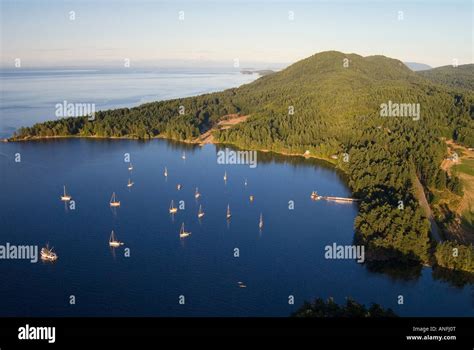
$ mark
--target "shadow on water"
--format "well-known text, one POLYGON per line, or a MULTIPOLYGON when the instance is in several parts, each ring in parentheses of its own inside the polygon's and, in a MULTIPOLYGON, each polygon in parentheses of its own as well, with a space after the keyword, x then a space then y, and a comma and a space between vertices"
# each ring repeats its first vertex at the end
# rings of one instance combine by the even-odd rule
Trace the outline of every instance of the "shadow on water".
MULTIPOLYGON (((321 167, 325 169, 330 170, 336 173, 341 180, 347 185, 347 177, 341 170, 337 168, 331 163, 327 161, 321 159, 313 158, 306 158, 302 156, 292 155, 287 155, 271 152, 256 151, 257 153, 257 162, 264 164, 282 164, 291 165, 296 168, 301 168, 310 166, 317 167, 321 167)), ((223 150, 227 149, 235 151, 244 151, 246 150, 233 145, 225 144, 216 144, 216 153, 223 150)))
POLYGON ((474 284, 474 274, 462 271, 455 271, 437 266, 432 268, 432 275, 433 279, 438 280, 449 283, 450 285, 458 288, 462 288, 466 286, 466 285, 470 285, 474 284))
POLYGON ((393 280, 408 281, 416 281, 421 275, 422 269, 422 265, 418 264, 410 263, 400 263, 399 261, 392 260, 388 261, 370 261, 365 263, 367 270, 373 273, 379 274, 383 274, 389 277, 393 280))

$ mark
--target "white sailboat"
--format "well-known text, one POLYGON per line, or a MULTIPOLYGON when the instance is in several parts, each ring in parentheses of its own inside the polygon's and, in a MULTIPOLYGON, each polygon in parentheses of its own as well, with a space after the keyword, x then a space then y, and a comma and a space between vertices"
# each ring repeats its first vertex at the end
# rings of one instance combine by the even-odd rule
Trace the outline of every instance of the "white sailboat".
POLYGON ((49 248, 48 244, 44 247, 42 248, 40 253, 41 257, 42 260, 47 261, 53 261, 57 260, 58 256, 57 255, 53 250, 53 248, 49 248))
POLYGON ((195 199, 198 199, 200 196, 200 194, 197 187, 196 188, 195 193, 194 197, 195 195, 195 199))
POLYGON ((169 212, 170 214, 174 214, 179 210, 175 207, 174 206, 174 201, 172 200, 170 205, 169 212))
POLYGON ((184 151, 182 154, 182 159, 185 160, 186 159, 186 155, 184 151))
POLYGON ((186 232, 184 227, 184 223, 183 222, 179 234, 180 238, 185 238, 191 235, 191 232, 186 232))
POLYGON ((178 192, 182 187, 182 185, 181 184, 177 184, 176 189, 177 187, 178 192))
POLYGON ((164 176, 167 177, 168 176, 168 172, 166 167, 165 166, 164 172, 164 176))
POLYGON ((244 186, 247 186, 248 184, 247 180, 245 177, 244 186))
POLYGON ((264 225, 263 220, 263 216, 261 212, 259 222, 259 229, 262 229, 264 225))
POLYGON ((124 243, 117 240, 113 230, 112 231, 109 240, 109 246, 112 247, 118 247, 124 244, 124 243))
POLYGON ((73 198, 71 196, 66 193, 66 188, 64 184, 63 189, 63 195, 61 196, 61 200, 64 201, 69 201, 73 198))
POLYGON ((198 217, 199 219, 203 217, 205 214, 203 210, 202 211, 202 207, 201 205, 199 206, 198 217))
POLYGON ((116 198, 116 196, 115 192, 113 192, 110 202, 110 206, 113 207, 119 207, 120 205, 120 200, 119 202, 116 198))
POLYGON ((133 183, 130 178, 128 180, 127 187, 129 187, 129 188, 133 186, 134 185, 134 181, 133 183))
POLYGON ((227 175, 226 170, 223 177, 223 178, 226 183, 227 180, 227 175))
POLYGON ((133 166, 131 162, 130 162, 128 166, 128 170, 131 171, 133 170, 133 166))
POLYGON ((226 218, 229 219, 231 218, 230 206, 228 205, 226 214, 226 218))

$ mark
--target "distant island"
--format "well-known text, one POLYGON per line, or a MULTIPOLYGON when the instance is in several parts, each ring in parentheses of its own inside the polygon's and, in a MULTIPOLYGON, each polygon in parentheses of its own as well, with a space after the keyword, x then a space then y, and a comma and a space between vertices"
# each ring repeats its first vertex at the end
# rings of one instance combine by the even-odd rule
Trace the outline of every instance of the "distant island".
POLYGON ((472 83, 473 65, 459 66, 455 72, 447 68, 414 72, 400 61, 382 56, 365 57, 333 51, 316 54, 298 62, 281 71, 265 75, 250 84, 216 93, 144 104, 134 108, 123 108, 97 112, 93 121, 83 117, 54 120, 22 128, 9 141, 17 141, 56 137, 96 137, 149 139, 161 137, 189 142, 203 142, 204 136, 207 141, 232 144, 240 148, 262 150, 327 159, 347 175, 348 183, 356 198, 360 198, 359 212, 355 221, 356 241, 367 246, 369 261, 394 260, 404 263, 430 264, 448 269, 474 273, 474 256, 473 237, 468 234, 474 230, 472 211, 458 212, 454 204, 472 197, 474 187, 464 186, 470 178, 467 170, 462 174, 440 166, 456 147, 472 148, 474 144, 474 91, 472 83), (435 233, 434 221, 442 229, 439 238, 435 233), (416 110, 420 113, 414 115, 401 113, 416 110), (430 214, 429 207, 440 209, 430 214), (443 231, 453 233, 444 236, 443 231))
POLYGON ((250 68, 245 68, 240 71, 243 74, 251 75, 253 74, 257 74, 261 76, 269 75, 270 74, 275 73, 275 71, 271 70, 257 70, 250 68))
POLYGON ((407 65, 407 67, 414 71, 418 71, 429 70, 433 68, 433 67, 423 63, 413 62, 404 62, 405 65, 407 65))

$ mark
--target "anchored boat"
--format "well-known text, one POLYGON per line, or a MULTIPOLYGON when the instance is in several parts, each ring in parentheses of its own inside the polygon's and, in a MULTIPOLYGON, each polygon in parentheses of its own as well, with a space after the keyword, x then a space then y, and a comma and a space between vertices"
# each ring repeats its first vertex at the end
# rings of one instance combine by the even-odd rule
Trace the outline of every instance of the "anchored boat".
POLYGON ((61 196, 61 200, 64 201, 69 201, 73 198, 71 196, 67 194, 66 190, 66 186, 64 184, 63 189, 63 195, 61 196))
POLYGON ((115 236, 113 229, 112 231, 109 240, 109 246, 114 247, 118 247, 124 244, 124 243, 117 240, 115 236))
POLYGON ((174 201, 172 200, 170 205, 169 212, 170 214, 174 214, 179 210, 175 207, 174 206, 174 201))
POLYGON ((46 247, 42 248, 40 252, 41 258, 42 260, 47 261, 54 261, 58 259, 58 258, 57 254, 53 251, 53 248, 49 248, 48 244, 47 243, 46 247))
POLYGON ((195 195, 195 199, 198 199, 200 196, 200 194, 197 187, 196 188, 195 193, 194 197, 195 195))
POLYGON ((228 205, 227 207, 226 218, 229 219, 231 218, 230 206, 228 205))
POLYGON ((183 222, 179 234, 180 238, 185 238, 191 235, 191 232, 186 232, 184 227, 184 223, 183 222))
POLYGON ((119 202, 116 198, 116 196, 115 192, 113 192, 110 202, 110 206, 113 207, 119 207, 120 205, 120 200, 119 202))
POLYGON ((202 207, 200 204, 198 214, 198 218, 202 218, 205 214, 203 210, 202 211, 202 207))

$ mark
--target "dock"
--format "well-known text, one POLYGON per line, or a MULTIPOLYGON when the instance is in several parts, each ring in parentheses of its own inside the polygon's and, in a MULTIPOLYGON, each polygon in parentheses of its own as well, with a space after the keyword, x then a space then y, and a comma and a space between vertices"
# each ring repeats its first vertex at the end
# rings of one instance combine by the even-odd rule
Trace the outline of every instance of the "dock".
POLYGON ((333 201, 350 202, 356 202, 360 201, 360 199, 352 198, 341 197, 329 196, 320 196, 320 199, 328 200, 333 201))
POLYGON ((311 199, 316 200, 326 200, 340 202, 359 202, 360 200, 361 199, 353 198, 342 197, 332 196, 324 196, 318 195, 316 191, 313 191, 311 195, 311 199))

